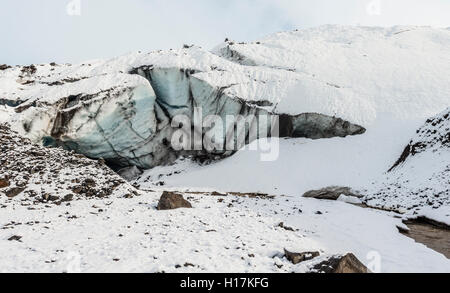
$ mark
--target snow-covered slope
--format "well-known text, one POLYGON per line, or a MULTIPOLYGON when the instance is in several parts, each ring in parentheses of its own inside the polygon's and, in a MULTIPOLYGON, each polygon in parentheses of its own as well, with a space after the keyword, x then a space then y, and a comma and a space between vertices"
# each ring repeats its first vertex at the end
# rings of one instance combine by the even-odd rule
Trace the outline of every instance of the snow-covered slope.
POLYGON ((151 188, 162 184, 169 188, 198 190, 204 188, 221 191, 262 192, 277 195, 301 196, 307 191, 334 185, 341 186, 349 186, 359 189, 364 189, 377 177, 389 169, 413 134, 423 121, 396 121, 385 118, 383 122, 378 123, 368 130, 364 135, 316 140, 300 138, 279 140, 279 156, 276 160, 268 162, 261 161, 263 150, 254 151, 249 148, 239 151, 233 156, 211 165, 201 166, 192 162, 189 158, 180 160, 169 166, 161 166, 148 170, 136 181, 144 188, 151 188))
POLYGON ((425 125, 421 127, 405 149, 400 157, 391 169, 374 183, 369 189, 366 201, 368 205, 404 212, 409 214, 427 217, 450 225, 450 107, 443 112, 432 118, 428 119, 425 125))
MULTIPOLYGON (((214 49, 214 53, 233 62, 259 70, 273 69, 282 72, 307 76, 315 81, 324 83, 338 91, 345 92, 343 100, 331 93, 317 92, 313 86, 299 83, 288 88, 294 95, 287 94, 277 105, 275 111, 288 112, 301 108, 308 112, 321 111, 338 113, 350 121, 357 121, 367 128, 366 134, 358 136, 311 141, 306 139, 280 140, 280 158, 273 162, 263 162, 259 160, 260 153, 247 150, 240 151, 234 157, 210 166, 199 167, 184 160, 172 166, 162 167, 147 171, 138 181, 143 187, 158 184, 179 188, 183 187, 195 189, 205 187, 227 191, 257 191, 278 194, 300 195, 309 190, 322 188, 330 185, 349 186, 363 190, 369 187, 373 181, 390 168, 407 143, 426 118, 437 114, 450 105, 450 90, 448 77, 450 73, 450 35, 449 30, 423 27, 400 27, 386 28, 326 26, 317 28, 275 34, 260 41, 246 44, 228 41, 214 49), (228 174, 224 181, 221 174, 228 174)), ((448 159, 444 155, 434 157, 429 164, 447 165, 448 159)), ((437 188, 442 192, 449 188, 447 180, 441 180, 437 188)))
POLYGON ((296 197, 259 198, 226 194, 217 196, 210 193, 183 194, 193 205, 193 209, 180 209, 168 211, 157 211, 156 206, 161 192, 154 191, 130 198, 88 199, 71 202, 70 206, 64 204, 48 208, 42 205, 34 206, 23 206, 19 200, 8 202, 0 196, 0 272, 161 272, 172 273, 191 272, 240 272, 244 273, 259 272, 308 272, 310 267, 325 257, 352 252, 373 271, 390 272, 450 272, 450 263, 444 256, 399 233, 396 226, 402 226, 401 220, 379 212, 360 208, 339 202, 324 202, 296 197), (318 259, 294 265, 283 256, 285 249, 296 252, 319 251, 321 255, 318 259))
MULTIPOLYGON (((448 80, 450 69, 450 30, 427 27, 393 27, 389 28, 334 26, 330 25, 290 32, 283 32, 269 36, 259 41, 247 44, 229 41, 217 47, 215 53, 237 63, 260 67, 276 68, 303 74, 346 92, 347 97, 352 97, 352 106, 345 109, 337 109, 336 113, 355 110, 354 118, 348 120, 368 123, 374 120, 381 113, 393 113, 397 117, 402 119, 416 116, 429 117, 441 111, 448 106, 450 91, 448 80)), ((287 111, 303 106, 297 104, 295 99, 287 99, 278 106, 279 111, 287 111)), ((311 111, 316 111, 317 107, 330 107, 334 97, 330 95, 330 105, 321 101, 306 103, 311 111)), ((306 92, 300 87, 295 93, 299 95, 306 92)))

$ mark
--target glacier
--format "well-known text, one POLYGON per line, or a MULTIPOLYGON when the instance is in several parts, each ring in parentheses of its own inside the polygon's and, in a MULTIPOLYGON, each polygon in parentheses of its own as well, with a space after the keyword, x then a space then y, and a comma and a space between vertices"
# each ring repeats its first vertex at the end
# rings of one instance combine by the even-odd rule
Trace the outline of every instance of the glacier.
MULTIPOLYGON (((276 112, 277 90, 297 81, 300 77, 290 74, 287 81, 284 73, 271 70, 261 72, 235 64, 201 49, 193 47, 175 51, 129 55, 110 60, 78 65, 60 65, 54 64, 9 68, 1 72, 0 83, 6 91, 1 103, 5 107, 13 106, 15 114, 10 119, 14 129, 34 141, 49 146, 60 146, 83 154, 91 158, 101 158, 118 167, 137 166, 141 168, 150 168, 172 162, 182 155, 192 155, 202 157, 213 155, 208 151, 176 151, 169 145, 175 129, 170 123, 178 115, 185 115, 193 120, 196 108, 202 108, 202 119, 215 114, 225 120, 227 116, 258 117, 282 116, 280 120, 281 136, 292 137, 325 138, 360 134, 365 132, 363 127, 340 118, 319 113, 305 113, 301 111, 294 115, 276 112), (251 85, 251 91, 243 91, 247 85, 251 85), (233 79, 225 78, 222 72, 233 79), (243 77, 241 82, 235 77, 243 77)), ((225 131, 222 135, 223 142, 231 134, 225 131)), ((248 136, 249 129, 245 129, 244 137, 248 136)), ((221 156, 230 155, 230 152, 222 152, 221 156)), ((200 135, 205 135, 205 130, 201 129, 200 135)))
MULTIPOLYGON (((390 115, 404 119, 417 119, 432 116, 447 106, 449 91, 445 72, 449 72, 450 61, 446 50, 450 43, 449 30, 420 27, 377 28, 326 26, 318 28, 275 34, 260 41, 247 44, 229 41, 210 51, 194 46, 186 46, 181 49, 146 53, 136 52, 108 60, 93 60, 77 65, 52 63, 26 66, 2 66, 0 73, 0 106, 4 108, 13 129, 35 142, 50 146, 60 146, 86 155, 91 158, 102 158, 118 168, 133 166, 146 169, 171 163, 181 156, 216 157, 228 156, 234 152, 213 153, 206 151, 176 151, 169 145, 175 129, 171 124, 174 117, 184 115, 193 120, 196 108, 202 107, 202 119, 213 114, 224 120, 229 115, 248 117, 279 116, 280 137, 321 139, 363 134, 383 116, 390 115), (376 78, 365 76, 363 72, 372 72, 376 78), (428 40, 425 45, 416 40, 428 40), (422 72, 412 76, 411 72, 422 72)), ((225 141, 231 135, 224 130, 219 140, 225 141)), ((207 130, 202 128, 198 131, 203 136, 207 130)), ((246 128, 244 136, 250 136, 246 128)))

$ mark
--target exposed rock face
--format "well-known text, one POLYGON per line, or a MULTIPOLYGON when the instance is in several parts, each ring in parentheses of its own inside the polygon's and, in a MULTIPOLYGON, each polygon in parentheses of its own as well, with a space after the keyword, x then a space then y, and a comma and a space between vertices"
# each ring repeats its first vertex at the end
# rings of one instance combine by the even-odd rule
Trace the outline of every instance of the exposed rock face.
POLYGON ((448 214, 448 208, 450 205, 450 108, 447 108, 445 111, 434 117, 427 120, 424 126, 417 130, 417 134, 410 142, 393 167, 370 187, 365 198, 366 205, 378 207, 415 215, 422 214, 422 210, 442 210, 444 214, 448 214))
POLYGON ((285 257, 294 264, 296 264, 313 259, 316 257, 320 256, 320 253, 316 251, 317 252, 311 252, 295 253, 289 252, 289 251, 285 249, 285 257))
POLYGON ((0 195, 10 198, 19 197, 22 202, 30 202, 35 204, 43 202, 53 202, 57 204, 75 199, 88 198, 105 198, 112 195, 123 196, 130 193, 137 194, 136 190, 101 162, 92 161, 81 155, 55 148, 51 149, 32 144, 31 141, 20 136, 6 125, 0 123, 0 176, 1 180, 0 195))
POLYGON ((315 266, 314 265, 313 272, 322 273, 360 273, 358 274, 365 273, 370 273, 367 267, 358 260, 354 255, 350 253, 344 256, 336 256, 329 259, 315 266))
POLYGON ((325 200, 336 200, 342 195, 343 195, 360 198, 362 197, 362 195, 348 187, 342 187, 332 186, 330 187, 324 188, 319 190, 315 190, 307 192, 303 195, 303 197, 320 199, 325 200))
POLYGON ((192 206, 188 201, 184 199, 182 195, 170 192, 164 191, 159 201, 157 208, 159 210, 169 210, 181 208, 192 208, 192 206))

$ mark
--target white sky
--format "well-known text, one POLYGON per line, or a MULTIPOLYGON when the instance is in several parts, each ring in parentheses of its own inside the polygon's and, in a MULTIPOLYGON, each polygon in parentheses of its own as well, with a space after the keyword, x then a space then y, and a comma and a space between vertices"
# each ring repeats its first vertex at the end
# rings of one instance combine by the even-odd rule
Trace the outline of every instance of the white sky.
POLYGON ((111 57, 138 50, 148 51, 158 49, 178 48, 185 44, 197 44, 209 49, 227 37, 241 41, 249 41, 274 32, 327 24, 369 25, 388 26, 399 24, 426 25, 441 27, 450 27, 450 0, 37 0, 0 0, 0 63, 21 64, 51 62, 80 62, 87 59, 111 57), (81 2, 81 16, 72 16, 67 13, 67 5, 74 1, 81 2))

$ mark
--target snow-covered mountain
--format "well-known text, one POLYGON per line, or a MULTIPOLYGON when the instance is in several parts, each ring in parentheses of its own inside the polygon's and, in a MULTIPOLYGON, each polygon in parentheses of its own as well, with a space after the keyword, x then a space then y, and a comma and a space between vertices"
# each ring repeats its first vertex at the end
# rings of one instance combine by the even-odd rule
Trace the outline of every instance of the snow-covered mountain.
POLYGON ((13 127, 36 142, 65 146, 94 158, 104 158, 123 166, 132 165, 148 168, 169 163, 180 155, 166 146, 173 132, 170 121, 176 114, 194 115, 194 107, 201 106, 204 115, 255 115, 284 114, 289 116, 283 123, 293 125, 290 137, 324 138, 360 134, 375 123, 380 116, 388 114, 400 119, 424 118, 435 114, 447 106, 449 93, 447 75, 450 70, 450 58, 447 53, 450 42, 449 30, 418 27, 396 27, 388 29, 332 26, 277 34, 259 42, 248 44, 237 44, 229 41, 211 53, 200 48, 187 46, 178 50, 131 54, 110 60, 99 60, 77 65, 63 65, 51 64, 9 68, 5 65, 0 73, 1 104, 16 106, 13 127), (307 113, 320 114, 312 120, 307 113))
MULTIPOLYGON (((55 271, 66 271, 62 246, 83 256, 82 271, 176 271, 308 272, 316 264, 337 254, 354 253, 370 270, 371 256, 380 256, 385 272, 450 271, 448 258, 398 233, 398 228, 407 229, 401 221, 420 216, 450 225, 449 183, 450 30, 426 27, 395 27, 389 28, 324 26, 315 28, 279 33, 251 43, 243 43, 227 40, 210 51, 194 46, 185 46, 181 49, 146 53, 138 52, 107 60, 94 60, 79 64, 38 64, 27 66, 0 66, 0 137, 1 141, 0 206, 6 213, 0 213, 0 241, 7 241, 8 256, 0 266, 0 271, 36 270, 55 271), (178 115, 185 115, 192 122, 196 117, 240 115, 256 123, 263 116, 280 117, 280 135, 269 139, 277 145, 278 159, 261 161, 265 151, 256 147, 263 137, 251 137, 249 128, 242 131, 250 146, 233 152, 208 150, 178 151, 169 143, 177 128, 171 124, 178 115), (330 186, 348 187, 360 192, 365 205, 390 211, 366 209, 345 203, 302 198, 304 193, 330 186), (163 191, 179 192, 192 202, 193 210, 156 211, 157 201, 163 191), (320 258, 295 266, 283 255, 284 248, 290 251, 319 251, 320 258), (133 186, 123 181, 103 164, 103 160, 131 179, 133 186), (34 237, 35 226, 43 230, 41 239, 34 237), (19 225, 14 223, 37 222, 41 224, 19 225), (32 245, 39 255, 25 246, 32 245)), ((224 143, 231 134, 226 131, 215 132, 224 143)), ((208 135, 205 129, 200 129, 200 138, 208 135)))
MULTIPOLYGON (((247 44, 228 41, 214 49, 217 54, 240 64, 281 69, 305 75, 339 89, 350 101, 352 107, 340 103, 351 117, 345 116, 349 121, 362 123, 364 127, 378 118, 380 113, 393 113, 397 117, 402 119, 420 116, 424 118, 434 115, 444 109, 448 104, 449 95, 448 80, 448 73, 450 69, 450 58, 448 51, 450 44, 449 30, 426 27, 412 27, 399 26, 387 28, 335 26, 331 25, 289 32, 283 32, 269 36, 259 41, 247 44)), ((304 98, 297 98, 278 107, 284 110, 309 107, 311 103, 305 103, 304 98)), ((326 102, 317 98, 316 94, 309 97, 317 102, 316 106, 323 109, 328 107, 337 100, 332 94, 326 102)), ((297 94, 302 97, 308 92, 299 88, 297 94)), ((332 109, 339 116, 339 111, 332 109)), ((310 110, 317 111, 317 107, 310 110)))
MULTIPOLYGON (((123 166, 135 165, 147 168, 169 163, 179 156, 168 145, 174 130, 169 123, 175 115, 186 115, 193 118, 196 105, 202 108, 202 116, 217 115, 225 119, 226 115, 256 115, 286 114, 275 109, 281 100, 288 97, 286 91, 291 85, 304 84, 315 91, 323 92, 323 99, 330 94, 339 99, 347 99, 344 94, 333 88, 299 74, 271 69, 259 69, 238 65, 196 47, 167 52, 137 53, 106 61, 99 61, 74 66, 56 64, 9 68, 0 74, 0 85, 4 91, 2 101, 3 105, 14 106, 17 114, 12 117, 14 128, 34 141, 52 145, 60 145, 95 158, 102 158, 123 166)), ((305 136, 315 138, 352 135, 364 132, 364 127, 344 121, 329 111, 318 112, 312 119, 308 113, 299 109, 284 119, 285 124, 293 125, 292 136, 305 136)))

